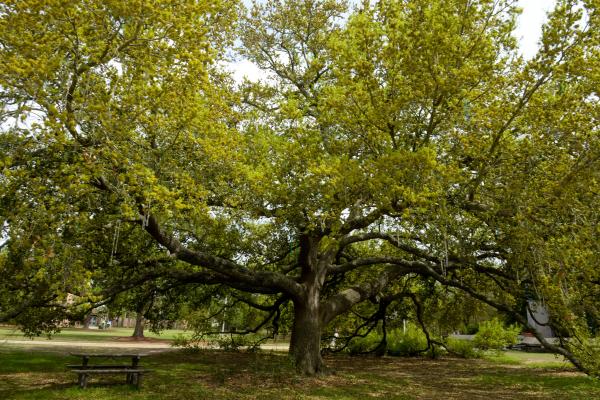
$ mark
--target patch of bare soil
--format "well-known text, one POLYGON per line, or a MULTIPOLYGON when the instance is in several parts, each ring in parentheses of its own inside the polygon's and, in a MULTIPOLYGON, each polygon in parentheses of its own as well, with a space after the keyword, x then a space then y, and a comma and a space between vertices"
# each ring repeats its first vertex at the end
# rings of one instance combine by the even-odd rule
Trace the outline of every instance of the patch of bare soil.
POLYGON ((167 339, 163 339, 148 337, 139 337, 127 336, 124 336, 120 337, 115 337, 113 340, 120 342, 141 343, 162 343, 167 344, 171 343, 171 341, 167 339))

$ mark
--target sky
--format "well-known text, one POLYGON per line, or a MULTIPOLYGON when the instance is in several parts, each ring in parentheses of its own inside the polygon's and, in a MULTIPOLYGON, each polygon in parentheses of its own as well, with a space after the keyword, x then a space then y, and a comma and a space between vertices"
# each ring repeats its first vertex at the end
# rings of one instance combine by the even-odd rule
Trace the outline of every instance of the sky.
MULTIPOLYGON (((518 4, 522 9, 522 13, 519 17, 517 27, 514 33, 515 37, 519 40, 521 54, 527 59, 533 57, 537 51, 539 41, 541 34, 541 28, 546 19, 547 12, 552 10, 555 4, 556 0, 519 0, 518 4)), ((241 60, 229 65, 237 82, 241 82, 245 77, 252 81, 255 81, 266 76, 258 67, 247 60, 241 60)), ((251 2, 248 0, 243 0, 248 6, 251 2)))
POLYGON ((555 4, 555 0, 519 0, 519 5, 523 11, 519 18, 517 28, 514 35, 519 39, 521 52, 525 58, 530 58, 536 53, 538 46, 538 41, 541 35, 541 27, 546 20, 546 13, 551 10, 555 4))

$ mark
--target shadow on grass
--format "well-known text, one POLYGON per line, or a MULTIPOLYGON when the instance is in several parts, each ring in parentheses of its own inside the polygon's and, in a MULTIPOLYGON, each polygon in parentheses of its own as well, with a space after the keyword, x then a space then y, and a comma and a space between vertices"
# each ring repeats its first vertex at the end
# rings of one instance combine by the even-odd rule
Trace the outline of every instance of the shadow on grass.
POLYGON ((174 352, 151 355, 142 359, 142 365, 154 371, 145 376, 141 391, 113 376, 94 378, 86 390, 77 388, 75 374, 67 372, 64 367, 72 358, 54 353, 0 352, 0 359, 9 361, 3 364, 0 376, 0 399, 36 400, 41 399, 95 399, 99 400, 134 399, 337 399, 486 399, 583 399, 600 398, 600 383, 567 368, 533 368, 520 365, 502 365, 484 360, 405 358, 382 358, 338 356, 327 356, 326 363, 337 373, 320 377, 303 377, 296 374, 292 363, 286 355, 265 353, 255 354, 216 351, 174 352))
POLYGON ((54 352, 50 353, 33 350, 15 350, 11 348, 0 348, 0 374, 12 372, 55 372, 64 371, 66 364, 75 362, 77 359, 66 354, 54 352))

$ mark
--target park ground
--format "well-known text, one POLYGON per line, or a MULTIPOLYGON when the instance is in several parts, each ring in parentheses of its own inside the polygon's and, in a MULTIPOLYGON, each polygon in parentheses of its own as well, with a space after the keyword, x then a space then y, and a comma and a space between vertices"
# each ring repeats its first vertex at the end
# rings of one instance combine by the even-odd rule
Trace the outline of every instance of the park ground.
MULTIPOLYGON (((87 343, 102 342, 109 348, 112 344, 123 341, 129 331, 119 330, 99 331, 67 330, 50 341, 44 341, 44 345, 28 345, 11 341, 23 338, 18 332, 0 328, 0 399, 84 399, 88 400, 145 399, 451 399, 600 399, 600 382, 575 371, 569 364, 549 354, 510 352, 487 356, 483 359, 467 360, 452 358, 437 359, 417 358, 327 356, 326 361, 335 373, 321 377, 302 377, 295 374, 293 367, 283 352, 238 353, 210 350, 194 352, 174 350, 169 347, 146 349, 147 356, 142 361, 144 366, 154 371, 145 378, 143 387, 139 390, 121 383, 121 377, 95 379, 86 391, 75 387, 76 376, 66 370, 65 365, 75 363, 80 360, 68 355, 70 348, 80 350, 83 339, 87 343), (55 346, 59 342, 71 342, 72 346, 55 346)), ((166 343, 182 332, 168 332, 147 342, 166 343)), ((142 343, 130 343, 133 348, 144 348, 142 343)))

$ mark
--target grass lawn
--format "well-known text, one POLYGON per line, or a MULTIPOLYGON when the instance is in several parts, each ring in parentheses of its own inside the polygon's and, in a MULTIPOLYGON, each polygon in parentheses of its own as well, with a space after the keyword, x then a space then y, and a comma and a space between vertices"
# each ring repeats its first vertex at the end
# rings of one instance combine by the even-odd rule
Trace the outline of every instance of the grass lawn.
POLYGON ((533 355, 513 352, 483 360, 396 358, 381 359, 343 356, 328 357, 326 361, 337 373, 317 378, 297 377, 286 355, 270 353, 255 354, 212 351, 189 353, 172 351, 149 356, 142 360, 143 365, 155 371, 146 376, 141 391, 120 383, 125 378, 120 376, 93 379, 89 388, 83 391, 75 386, 76 376, 66 371, 65 364, 80 361, 57 351, 26 350, 0 345, 0 399, 96 399, 100 400, 143 399, 418 399, 588 399, 600 398, 600 381, 585 377, 549 354, 533 355))
MULTIPOLYGON (((108 341, 117 340, 122 337, 127 337, 131 336, 133 332, 133 328, 112 328, 104 330, 96 329, 70 328, 63 328, 60 333, 53 335, 51 340, 64 341, 108 341)), ((144 331, 145 337, 150 338, 170 340, 174 339, 177 335, 189 335, 190 332, 172 329, 166 330, 158 334, 153 333, 148 330, 144 331)), ((29 340, 29 338, 24 337, 22 332, 16 328, 8 327, 0 327, 0 341, 5 339, 16 340, 29 340)), ((47 336, 34 337, 34 340, 48 340, 47 336)))

